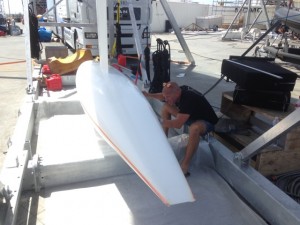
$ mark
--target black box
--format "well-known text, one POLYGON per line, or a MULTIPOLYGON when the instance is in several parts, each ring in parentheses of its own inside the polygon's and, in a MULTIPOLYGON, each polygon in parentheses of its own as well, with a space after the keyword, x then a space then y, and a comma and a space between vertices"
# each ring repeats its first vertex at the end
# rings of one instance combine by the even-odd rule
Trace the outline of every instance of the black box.
POLYGON ((225 59, 224 58, 221 69, 221 73, 234 82, 241 88, 249 90, 274 91, 279 91, 283 92, 292 91, 294 88, 297 77, 297 74, 284 68, 265 58, 247 57, 239 57, 231 56, 229 60, 225 59))
POLYGON ((290 103, 291 94, 290 92, 268 91, 260 91, 246 90, 241 88, 237 86, 234 91, 233 96, 233 102, 237 104, 241 104, 246 105, 258 107, 270 109, 282 111, 286 112, 290 103))

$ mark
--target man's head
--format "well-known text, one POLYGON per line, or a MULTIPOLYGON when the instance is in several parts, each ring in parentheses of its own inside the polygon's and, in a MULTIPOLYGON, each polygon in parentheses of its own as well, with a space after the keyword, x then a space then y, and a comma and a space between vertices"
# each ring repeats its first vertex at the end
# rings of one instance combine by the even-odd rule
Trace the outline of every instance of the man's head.
POLYGON ((163 88, 162 93, 164 97, 166 102, 171 105, 173 105, 177 102, 180 97, 181 93, 181 89, 180 88, 177 84, 178 83, 173 82, 163 83, 163 88))

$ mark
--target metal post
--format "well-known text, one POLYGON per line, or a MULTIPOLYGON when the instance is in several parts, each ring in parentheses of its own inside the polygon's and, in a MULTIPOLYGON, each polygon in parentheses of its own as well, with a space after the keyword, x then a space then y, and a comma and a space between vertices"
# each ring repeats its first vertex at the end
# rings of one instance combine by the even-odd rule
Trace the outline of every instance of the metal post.
POLYGON ((242 10, 244 6, 247 1, 248 0, 245 0, 239 10, 235 16, 233 20, 229 26, 225 34, 222 39, 222 40, 226 39, 226 36, 231 28, 236 19, 242 10))
POLYGON ((247 34, 249 31, 250 20, 251 12, 251 6, 252 0, 248 0, 248 4, 246 17, 246 21, 244 25, 244 26, 247 30, 247 34))
POLYGON ((195 65, 195 62, 193 57, 185 41, 185 40, 182 35, 177 23, 173 14, 166 0, 162 0, 160 1, 163 8, 172 26, 180 44, 183 49, 188 60, 191 64, 191 65, 195 65))
POLYGON ((238 159, 240 165, 244 164, 241 162, 246 162, 250 160, 253 156, 257 154, 264 148, 274 141, 275 139, 291 130, 293 128, 300 124, 300 109, 296 109, 295 111, 290 114, 285 118, 255 140, 248 145, 237 154, 235 158, 238 159))
POLYGON ((107 27, 107 20, 102 18, 107 18, 107 2, 105 1, 96 1, 97 22, 98 41, 99 51, 99 55, 101 59, 100 61, 100 65, 102 72, 106 75, 108 75, 108 52, 107 27))
POLYGON ((262 10, 266 17, 266 21, 267 19, 266 24, 266 28, 269 29, 270 27, 270 22, 266 8, 264 1, 265 0, 260 0, 262 10))
MULTIPOLYGON (((142 47, 141 44, 140 35, 139 37, 137 25, 133 8, 131 0, 128 0, 130 17, 133 29, 133 31, 136 47, 138 55, 138 57, 141 62, 140 64, 143 65, 144 63, 144 57, 142 57, 143 53, 142 47)), ((141 70, 143 82, 146 84, 147 83, 149 83, 145 69, 141 66, 141 70)))
MULTIPOLYGON (((51 12, 53 9, 54 11, 55 21, 57 21, 56 15, 57 17, 56 12, 56 6, 62 2, 64 0, 61 0, 59 1, 53 5, 49 10, 48 7, 46 11, 42 16, 42 17, 46 17, 50 11, 51 12)), ((68 6, 66 5, 67 6, 67 10, 68 10, 68 6)))
MULTIPOLYGON (((27 84, 27 92, 30 93, 31 93, 33 86, 32 72, 33 72, 32 64, 31 59, 31 49, 30 47, 26 47, 25 53, 26 57, 26 66, 27 84)), ((25 32, 24 30, 25 36, 25 46, 29 46, 31 45, 30 40, 30 30, 29 25, 30 27, 29 20, 29 11, 28 13, 29 2, 28 0, 24 0, 24 6, 23 4, 24 10, 24 24, 25 32)))
POLYGON ((66 0, 66 9, 67 17, 70 18, 70 11, 69 0, 66 0))
MULTIPOLYGON (((255 18, 248 30, 249 32, 251 30, 254 24, 255 24, 262 12, 261 10, 255 18)), ((269 29, 269 28, 270 27, 266 28, 269 29)))

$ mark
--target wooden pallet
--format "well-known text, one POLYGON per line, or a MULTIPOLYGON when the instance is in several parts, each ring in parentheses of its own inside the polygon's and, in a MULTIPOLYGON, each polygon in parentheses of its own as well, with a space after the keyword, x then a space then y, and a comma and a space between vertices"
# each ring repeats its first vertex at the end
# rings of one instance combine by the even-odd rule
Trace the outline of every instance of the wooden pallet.
MULTIPOLYGON (((242 149, 257 138, 264 132, 271 128, 273 119, 276 117, 283 119, 293 111, 294 107, 290 106, 287 112, 283 112, 266 109, 243 105, 240 105, 233 103, 232 92, 224 92, 222 96, 221 111, 223 114, 232 119, 248 124, 250 128, 247 135, 233 132, 226 134, 217 133, 217 138, 233 151, 238 151, 242 149)), ((253 167, 266 176, 300 169, 300 127, 298 127, 278 139, 279 144, 272 144, 267 147, 253 159, 252 163, 253 167)))

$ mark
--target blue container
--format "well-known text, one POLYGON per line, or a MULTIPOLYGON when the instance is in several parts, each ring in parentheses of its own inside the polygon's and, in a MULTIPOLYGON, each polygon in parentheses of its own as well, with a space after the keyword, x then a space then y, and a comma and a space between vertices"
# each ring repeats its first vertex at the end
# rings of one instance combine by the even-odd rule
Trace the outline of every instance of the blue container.
POLYGON ((43 27, 42 27, 38 29, 39 36, 39 40, 42 42, 49 42, 51 41, 52 33, 51 31, 47 30, 43 27))

